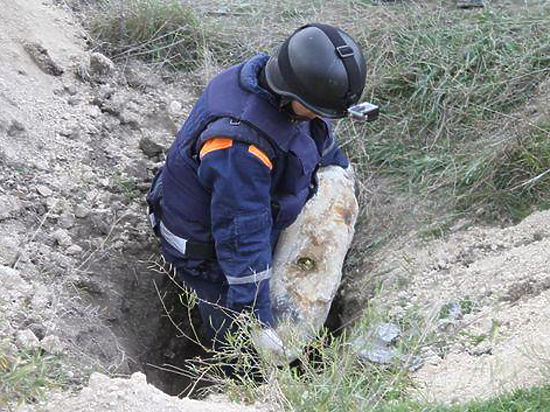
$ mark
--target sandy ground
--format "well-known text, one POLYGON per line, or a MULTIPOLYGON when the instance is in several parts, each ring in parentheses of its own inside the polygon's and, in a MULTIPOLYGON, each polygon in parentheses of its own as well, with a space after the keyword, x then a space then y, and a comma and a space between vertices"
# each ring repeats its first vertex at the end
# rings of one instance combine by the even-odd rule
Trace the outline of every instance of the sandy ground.
POLYGON ((417 389, 415 396, 423 399, 450 402, 490 396, 503 390, 539 384, 548 380, 548 366, 550 362, 550 227, 550 212, 537 212, 516 226, 503 229, 474 227, 454 233, 448 239, 416 244, 391 253, 392 259, 385 264, 385 269, 390 273, 376 302, 386 306, 397 316, 405 317, 407 313, 421 313, 427 321, 427 328, 433 328, 438 338, 447 342, 443 348, 435 349, 426 339, 425 366, 412 375, 417 389), (462 307, 461 313, 452 320, 444 311, 453 302, 462 307))
POLYGON ((96 373, 90 377, 89 385, 83 390, 75 395, 64 394, 53 396, 47 405, 27 406, 19 408, 16 412, 57 412, 63 410, 68 410, 74 412, 140 412, 145 410, 159 412, 258 412, 268 410, 227 402, 204 402, 186 398, 182 399, 168 395, 146 382, 145 374, 137 373, 133 374, 129 379, 119 378, 110 378, 104 375, 96 373))

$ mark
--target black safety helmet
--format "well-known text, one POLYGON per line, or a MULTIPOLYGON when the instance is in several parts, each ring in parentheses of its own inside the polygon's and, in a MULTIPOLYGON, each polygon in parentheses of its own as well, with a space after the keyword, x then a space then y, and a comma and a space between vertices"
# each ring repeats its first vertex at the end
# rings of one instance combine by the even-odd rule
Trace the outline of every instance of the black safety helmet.
POLYGON ((306 25, 296 30, 276 51, 267 63, 265 71, 267 83, 271 89, 280 95, 296 99, 309 109, 325 117, 332 118, 339 118, 347 116, 347 109, 360 99, 365 84, 366 72, 366 66, 365 59, 358 44, 347 33, 330 25, 314 23, 306 25))

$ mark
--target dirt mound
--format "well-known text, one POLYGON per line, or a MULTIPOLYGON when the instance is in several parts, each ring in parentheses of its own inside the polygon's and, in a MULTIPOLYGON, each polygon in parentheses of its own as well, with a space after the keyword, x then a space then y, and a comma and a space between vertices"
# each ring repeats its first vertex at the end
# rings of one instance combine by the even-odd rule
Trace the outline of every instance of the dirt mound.
POLYGON ((107 57, 86 50, 85 34, 69 10, 50 2, 2 1, 0 44, 0 163, 0 272, 4 286, 0 292, 1 354, 16 357, 18 352, 58 342, 64 367, 71 384, 79 385, 92 370, 125 373, 147 369, 150 378, 165 389, 178 393, 183 389, 181 380, 174 376, 159 378, 162 373, 144 365, 185 362, 179 351, 188 351, 189 344, 164 317, 159 295, 174 294, 163 277, 150 270, 148 260, 155 252, 155 245, 145 217, 143 198, 149 182, 190 105, 191 97, 180 85, 185 83, 174 74, 168 77, 136 63, 116 68, 107 57))
POLYGON ((16 412, 56 412, 66 410, 74 412, 140 412, 145 410, 159 412, 257 412, 269 410, 265 408, 259 409, 238 404, 213 402, 206 402, 179 398, 167 395, 146 382, 145 374, 137 373, 133 374, 130 379, 120 378, 112 378, 96 373, 91 376, 89 385, 78 394, 73 396, 62 394, 55 396, 46 404, 33 407, 28 406, 20 408, 16 412))
POLYGON ((550 359, 550 228, 547 223, 550 218, 550 211, 534 213, 518 225, 504 229, 472 227, 452 234, 448 239, 419 243, 389 253, 390 258, 379 269, 390 273, 382 286, 382 292, 372 304, 388 307, 395 316, 405 318, 419 312, 428 322, 427 328, 437 335, 438 345, 431 345, 427 338, 424 353, 427 364, 412 376, 418 389, 416 396, 433 400, 448 402, 490 396, 503 390, 543 383, 546 372, 545 367, 550 359))

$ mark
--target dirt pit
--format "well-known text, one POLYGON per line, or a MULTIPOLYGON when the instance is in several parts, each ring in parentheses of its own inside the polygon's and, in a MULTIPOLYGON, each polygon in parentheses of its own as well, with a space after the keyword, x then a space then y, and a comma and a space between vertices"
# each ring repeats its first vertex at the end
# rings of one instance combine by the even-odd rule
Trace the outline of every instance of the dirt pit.
MULTIPOLYGON (((121 356, 128 358, 120 371, 126 374, 141 371, 147 376, 148 382, 170 395, 188 396, 197 378, 189 375, 187 361, 197 356, 208 356, 198 342, 201 336, 201 321, 196 309, 191 309, 187 306, 185 293, 166 274, 156 273, 156 264, 141 260, 139 254, 131 256, 131 252, 119 256, 120 260, 108 259, 92 266, 92 272, 117 274, 105 290, 90 297, 91 304, 101 308, 110 330, 116 336, 121 356)), ((195 385, 193 389, 198 389, 202 385, 195 385)), ((144 249, 142 257, 146 254, 144 249)))

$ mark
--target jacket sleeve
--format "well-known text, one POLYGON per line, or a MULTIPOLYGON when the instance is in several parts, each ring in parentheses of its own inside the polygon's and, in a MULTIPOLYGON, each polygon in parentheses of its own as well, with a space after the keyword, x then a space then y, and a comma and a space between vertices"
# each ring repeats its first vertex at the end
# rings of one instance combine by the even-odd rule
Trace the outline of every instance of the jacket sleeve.
POLYGON ((198 171, 198 176, 201 183, 211 194, 211 223, 218 261, 226 277, 228 285, 227 306, 236 311, 252 310, 258 319, 267 326, 272 326, 273 322, 269 292, 269 281, 271 274, 272 254, 270 240, 272 221, 270 202, 271 176, 270 160, 253 146, 243 143, 226 139, 231 144, 219 150, 213 150, 206 153, 201 152, 202 157, 198 171))

